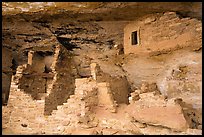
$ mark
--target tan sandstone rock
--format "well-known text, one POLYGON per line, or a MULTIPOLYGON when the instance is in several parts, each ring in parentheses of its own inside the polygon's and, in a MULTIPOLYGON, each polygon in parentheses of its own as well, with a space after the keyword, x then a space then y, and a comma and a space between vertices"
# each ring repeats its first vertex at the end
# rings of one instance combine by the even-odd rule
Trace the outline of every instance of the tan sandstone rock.
POLYGON ((154 97, 152 93, 143 93, 146 94, 152 94, 148 96, 142 96, 142 98, 138 101, 129 105, 128 104, 127 110, 128 114, 134 118, 136 120, 140 122, 145 123, 152 125, 159 125, 170 128, 176 131, 184 131, 187 129, 188 125, 186 120, 183 114, 182 108, 180 105, 173 102, 165 102, 164 98, 157 96, 154 97))

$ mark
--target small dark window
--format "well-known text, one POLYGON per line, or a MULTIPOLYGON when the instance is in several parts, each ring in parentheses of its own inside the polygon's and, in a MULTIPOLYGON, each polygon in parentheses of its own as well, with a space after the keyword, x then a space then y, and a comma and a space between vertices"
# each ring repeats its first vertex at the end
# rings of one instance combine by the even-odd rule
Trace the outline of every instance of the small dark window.
POLYGON ((137 45, 138 43, 138 36, 137 31, 133 31, 135 32, 132 32, 131 37, 132 45, 137 45))

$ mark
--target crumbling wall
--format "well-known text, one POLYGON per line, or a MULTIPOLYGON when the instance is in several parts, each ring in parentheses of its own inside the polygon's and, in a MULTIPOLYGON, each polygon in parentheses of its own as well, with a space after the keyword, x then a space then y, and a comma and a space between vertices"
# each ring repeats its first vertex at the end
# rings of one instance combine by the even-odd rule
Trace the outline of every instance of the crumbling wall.
POLYGON ((125 76, 111 76, 110 74, 103 72, 103 71, 97 63, 91 63, 90 66, 92 78, 96 80, 98 83, 102 83, 104 82, 109 83, 110 90, 114 100, 118 103, 128 103, 128 97, 130 93, 130 86, 125 76))
POLYGON ((51 74, 48 74, 44 75, 45 71, 45 67, 46 65, 44 59, 45 61, 45 57, 41 55, 36 51, 29 51, 28 54, 28 60, 27 64, 28 67, 24 70, 23 71, 23 77, 20 78, 19 84, 19 88, 23 89, 26 93, 28 93, 35 99, 40 99, 45 97, 45 93, 47 92, 47 87, 50 82, 52 79, 53 78, 51 74))
POLYGON ((27 93, 31 95, 32 95, 33 99, 40 99, 42 96, 41 92, 42 93, 44 93, 45 95, 46 91, 46 86, 47 80, 41 76, 25 76, 21 78, 19 86, 21 90, 22 89, 27 93))
POLYGON ((12 53, 9 49, 2 47, 2 104, 7 104, 7 103, 9 96, 10 86, 12 74, 12 68, 11 70, 12 64, 12 53))
POLYGON ((202 37, 201 32, 201 21, 200 21, 196 19, 186 18, 182 18, 180 19, 176 13, 172 12, 167 12, 162 15, 160 14, 155 14, 143 17, 132 23, 131 23, 124 28, 124 50, 125 54, 132 53, 139 53, 137 52, 146 53, 157 54, 160 52, 164 52, 162 53, 168 52, 169 49, 173 50, 174 49, 179 49, 183 47, 192 46, 193 43, 193 48, 202 46, 198 43, 201 42, 202 37), (131 40, 132 40, 131 35, 133 31, 137 31, 137 38, 138 44, 136 45, 132 45, 131 40), (193 42, 195 42, 196 40, 197 44, 193 42))
POLYGON ((61 46, 57 46, 58 53, 54 55, 54 61, 52 66, 51 67, 54 74, 53 82, 50 82, 51 85, 48 85, 48 95, 45 99, 45 115, 50 115, 53 110, 57 109, 57 106, 62 104, 67 101, 67 100, 70 96, 70 95, 74 94, 75 84, 74 77, 75 73, 73 71, 74 68, 72 60, 72 54, 65 48, 61 46))
POLYGON ((116 108, 117 104, 115 100, 113 98, 112 92, 110 88, 110 84, 106 82, 102 82, 104 83, 97 83, 98 89, 98 105, 101 106, 102 106, 108 109, 109 110, 111 111, 109 112, 116 112, 116 108))
POLYGON ((74 95, 70 95, 70 98, 65 102, 61 105, 57 105, 57 110, 53 110, 51 115, 48 116, 47 120, 50 124, 49 125, 45 125, 45 133, 47 134, 51 134, 55 133, 60 134, 71 134, 70 129, 83 128, 87 128, 95 126, 96 123, 93 119, 93 107, 97 105, 98 103, 97 90, 97 86, 96 81, 95 81, 90 78, 80 78, 82 79, 77 79, 75 80, 76 86, 74 95))
POLYGON ((9 119, 8 123, 3 127, 9 131, 9 134, 35 134, 39 133, 39 128, 42 128, 45 121, 44 120, 44 100, 33 100, 32 96, 28 94, 27 94, 21 89, 19 89, 17 84, 13 81, 12 81, 11 85, 11 89, 8 103, 7 107, 9 110, 9 112, 7 113, 2 114, 4 115, 8 115, 9 119))
POLYGON ((128 97, 130 93, 130 86, 125 76, 121 77, 115 76, 117 77, 111 76, 108 74, 101 71, 98 74, 97 78, 97 82, 108 82, 110 84, 110 88, 113 95, 114 100, 118 103, 126 103, 127 105, 128 101, 128 97))

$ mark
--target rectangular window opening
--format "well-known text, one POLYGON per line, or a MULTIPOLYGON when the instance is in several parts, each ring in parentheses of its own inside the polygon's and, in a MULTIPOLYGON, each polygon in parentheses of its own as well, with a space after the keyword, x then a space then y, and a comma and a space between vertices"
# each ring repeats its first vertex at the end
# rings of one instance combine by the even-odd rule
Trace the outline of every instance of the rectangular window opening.
POLYGON ((131 37, 132 45, 137 45, 138 43, 138 35, 137 31, 133 31, 135 32, 132 32, 131 37))

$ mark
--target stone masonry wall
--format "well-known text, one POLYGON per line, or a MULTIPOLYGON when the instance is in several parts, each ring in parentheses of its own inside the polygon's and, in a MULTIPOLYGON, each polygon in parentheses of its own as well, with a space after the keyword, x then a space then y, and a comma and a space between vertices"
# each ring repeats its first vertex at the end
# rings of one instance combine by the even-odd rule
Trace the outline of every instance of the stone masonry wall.
POLYGON ((126 78, 127 77, 122 76, 122 77, 115 76, 111 76, 111 75, 106 73, 101 70, 99 65, 96 63, 91 63, 90 66, 91 74, 93 79, 97 81, 98 83, 102 83, 105 82, 109 83, 107 87, 108 87, 108 91, 110 87, 111 93, 111 95, 116 102, 119 103, 124 103, 128 104, 128 97, 130 93, 130 86, 126 78))
MULTIPOLYGON (((4 123, 4 128, 5 128, 9 129, 11 133, 13 132, 16 134, 34 134, 39 133, 39 128, 41 128, 44 124, 44 105, 45 101, 43 100, 33 100, 32 96, 28 94, 27 94, 21 89, 19 89, 18 85, 19 79, 14 79, 14 77, 13 76, 11 84, 11 88, 9 98, 7 108, 10 110, 6 113, 3 113, 3 120, 5 124, 4 123)), ((17 69, 16 75, 19 75, 17 76, 22 77, 22 71, 24 70, 19 68, 22 66, 19 66, 17 69)), ((25 65, 21 67, 24 68, 25 69, 27 65, 25 65)))
POLYGON ((194 48, 200 46, 200 45, 195 43, 201 43, 202 37, 201 33, 202 35, 201 21, 200 21, 196 19, 184 18, 180 19, 176 13, 172 12, 167 12, 162 15, 158 14, 149 15, 149 16, 141 18, 136 21, 132 23, 131 23, 124 28, 124 50, 125 54, 142 52, 142 53, 146 52, 147 53, 156 51, 159 52, 157 50, 166 52, 164 50, 180 48, 183 46, 192 46, 192 44, 194 48), (135 31, 137 31, 138 39, 138 44, 136 45, 132 45, 131 40, 131 33, 135 31))
POLYGON ((50 114, 47 118, 49 125, 45 125, 44 132, 47 134, 70 134, 70 128, 80 128, 78 127, 86 128, 90 127, 95 126, 95 124, 92 115, 94 105, 95 107, 98 103, 97 90, 97 85, 95 81, 94 81, 90 78, 84 78, 80 79, 76 79, 75 82, 76 83, 75 94, 70 96, 70 97, 66 102, 61 105, 57 106, 57 110, 53 110, 51 116, 50 114))
POLYGON ((126 78, 127 77, 117 77, 111 76, 108 74, 101 71, 99 71, 97 78, 97 82, 108 82, 110 84, 110 88, 114 99, 118 104, 121 103, 126 103, 127 105, 128 101, 128 97, 130 92, 129 84, 126 78))
MULTIPOLYGON (((38 99, 43 98, 46 92, 48 83, 50 79, 48 76, 48 78, 42 77, 43 72, 44 74, 45 69, 45 65, 43 61, 44 58, 42 56, 38 55, 38 53, 34 51, 30 51, 28 54, 28 60, 27 64, 28 64, 26 69, 24 70, 23 71, 23 77, 20 78, 19 84, 19 88, 23 89, 26 93, 30 94, 34 99, 38 99)), ((51 78, 52 80, 52 77, 51 78)))
POLYGON ((12 54, 10 50, 6 48, 2 48, 2 67, 3 65, 2 70, 2 103, 6 103, 8 99, 9 95, 10 87, 12 72, 11 73, 12 69, 11 70, 12 62, 12 54))
POLYGON ((26 94, 27 93, 30 94, 33 98, 34 99, 40 99, 42 94, 44 93, 45 95, 46 91, 46 79, 41 76, 36 76, 28 77, 24 76, 20 81, 19 88, 24 90, 26 94))
POLYGON ((53 82, 50 83, 50 85, 48 85, 48 94, 49 94, 45 99, 45 115, 50 115, 53 110, 57 109, 57 105, 61 105, 66 102, 70 95, 74 94, 75 84, 73 71, 72 59, 72 55, 64 47, 60 46, 56 47, 58 48, 56 52, 60 52, 54 55, 55 60, 52 66, 51 67, 54 74, 54 77, 53 82))
POLYGON ((110 84, 106 82, 102 82, 104 83, 97 83, 98 89, 98 104, 99 106, 103 106, 110 110, 110 112, 116 112, 116 108, 117 104, 116 101, 114 101, 112 93, 110 89, 110 84))

